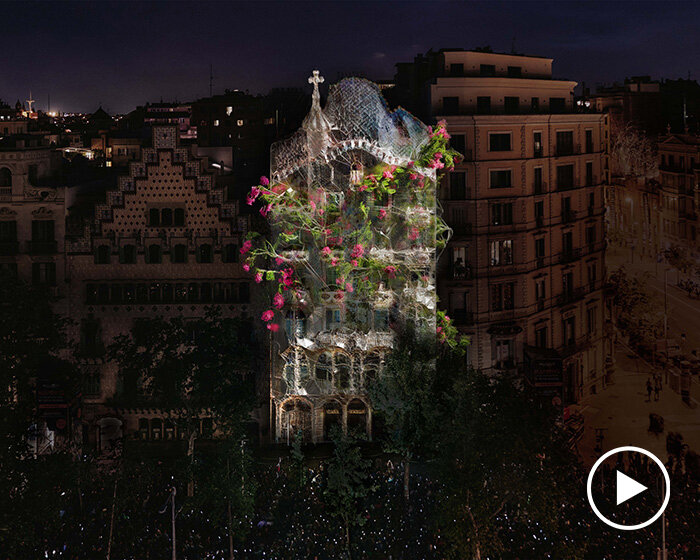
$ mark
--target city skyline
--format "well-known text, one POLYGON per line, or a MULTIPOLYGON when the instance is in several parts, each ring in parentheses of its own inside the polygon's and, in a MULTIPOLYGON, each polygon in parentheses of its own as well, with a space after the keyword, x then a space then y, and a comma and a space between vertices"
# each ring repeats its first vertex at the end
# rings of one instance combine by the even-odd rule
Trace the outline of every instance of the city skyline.
POLYGON ((690 31, 699 7, 690 3, 641 4, 631 13, 625 3, 606 4, 478 3, 451 4, 449 10, 435 9, 436 3, 385 4, 351 3, 187 3, 103 3, 93 6, 69 2, 5 4, 7 18, 15 23, 5 34, 6 53, 0 98, 9 104, 26 99, 30 90, 39 109, 48 110, 49 96, 52 111, 93 112, 100 104, 110 113, 122 113, 158 99, 188 101, 209 95, 210 67, 214 69, 213 93, 222 93, 227 88, 263 93, 274 87, 305 86, 305 77, 312 66, 320 68, 330 78, 354 74, 377 80, 393 78, 395 63, 411 61, 416 54, 447 46, 467 49, 489 45, 497 52, 516 52, 555 58, 554 74, 593 87, 641 74, 659 78, 692 78, 700 60, 698 40, 690 31), (425 26, 439 30, 439 37, 430 44, 414 39, 425 26), (293 27, 287 24, 302 13, 304 18, 293 27), (32 41, 17 40, 30 30, 32 41), (604 55, 605 69, 599 67, 604 55))

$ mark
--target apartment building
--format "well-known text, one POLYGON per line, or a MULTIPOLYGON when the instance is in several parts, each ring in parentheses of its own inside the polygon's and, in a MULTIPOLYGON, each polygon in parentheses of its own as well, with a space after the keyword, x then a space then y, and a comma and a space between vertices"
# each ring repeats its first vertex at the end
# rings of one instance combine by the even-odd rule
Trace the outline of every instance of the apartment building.
MULTIPOLYGON (((438 266, 438 297, 461 330, 472 338, 468 359, 474 367, 489 370, 517 370, 528 376, 544 395, 561 404, 573 403, 603 387, 612 349, 604 337, 604 199, 606 126, 604 115, 582 111, 574 103, 574 81, 552 79, 552 59, 539 57, 478 51, 446 50, 420 57, 421 79, 430 68, 429 80, 422 88, 415 87, 435 120, 446 119, 454 147, 466 156, 442 184, 441 199, 446 220, 455 233, 438 266)), ((414 83, 417 79, 406 65, 400 66, 396 84, 414 83)))
POLYGON ((667 249, 674 245, 690 249, 693 253, 697 253, 698 233, 698 187, 700 183, 700 136, 686 133, 684 134, 669 134, 659 139, 658 146, 659 168, 659 177, 661 196, 661 218, 662 248, 667 249))

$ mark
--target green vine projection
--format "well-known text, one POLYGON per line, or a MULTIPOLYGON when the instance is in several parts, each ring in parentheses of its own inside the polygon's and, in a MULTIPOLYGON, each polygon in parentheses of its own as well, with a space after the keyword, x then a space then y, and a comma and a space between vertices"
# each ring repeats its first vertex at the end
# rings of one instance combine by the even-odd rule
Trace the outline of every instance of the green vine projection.
MULTIPOLYGON (((323 296, 346 310, 346 323, 359 329, 362 316, 371 310, 371 302, 382 297, 398 298, 402 312, 421 320, 428 313, 436 318, 436 311, 429 301, 434 293, 434 263, 437 251, 445 247, 452 232, 439 215, 436 188, 442 174, 452 169, 462 156, 449 147, 449 137, 443 121, 435 129, 429 128, 429 139, 423 146, 417 159, 403 166, 379 163, 368 169, 354 170, 353 187, 343 192, 325 189, 323 184, 296 185, 289 182, 271 183, 265 176, 248 194, 247 204, 260 204, 260 214, 268 219, 276 236, 269 239, 251 232, 240 250, 246 256, 244 268, 254 273, 256 282, 268 284, 272 290, 271 306, 261 314, 269 329, 277 332, 282 312, 286 305, 303 308, 317 305, 323 296)), ((437 329, 440 341, 450 341, 451 321, 439 312, 437 329)))

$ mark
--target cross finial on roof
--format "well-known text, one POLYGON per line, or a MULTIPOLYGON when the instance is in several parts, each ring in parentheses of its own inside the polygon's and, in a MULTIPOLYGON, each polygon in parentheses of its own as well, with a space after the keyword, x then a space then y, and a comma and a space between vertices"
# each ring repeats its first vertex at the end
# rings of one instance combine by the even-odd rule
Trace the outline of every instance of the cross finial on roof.
POLYGON ((319 84, 324 82, 324 77, 320 75, 320 70, 313 70, 312 76, 308 78, 308 83, 313 84, 314 89, 313 94, 313 100, 320 99, 320 95, 318 85, 319 84))

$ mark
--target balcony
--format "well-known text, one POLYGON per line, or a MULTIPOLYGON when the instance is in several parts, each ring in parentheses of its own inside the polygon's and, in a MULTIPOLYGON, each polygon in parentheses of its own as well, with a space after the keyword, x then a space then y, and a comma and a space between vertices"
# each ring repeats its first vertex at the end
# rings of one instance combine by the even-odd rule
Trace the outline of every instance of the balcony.
POLYGON ((581 250, 577 248, 578 249, 571 249, 565 250, 560 253, 559 260, 560 264, 564 264, 572 262, 580 258, 581 254, 581 250))
POLYGON ((562 146, 557 145, 555 151, 555 157, 562 157, 574 155, 581 154, 580 145, 560 145, 562 146))
POLYGON ((53 254, 57 253, 57 241, 28 241, 26 247, 27 253, 34 255, 44 255, 53 254))
POLYGON ((7 256, 16 255, 18 252, 18 241, 2 241, 0 244, 0 256, 7 256))
POLYGON ((580 301, 584 297, 586 292, 585 288, 577 288, 564 292, 557 297, 557 305, 561 306, 566 305, 580 301))

